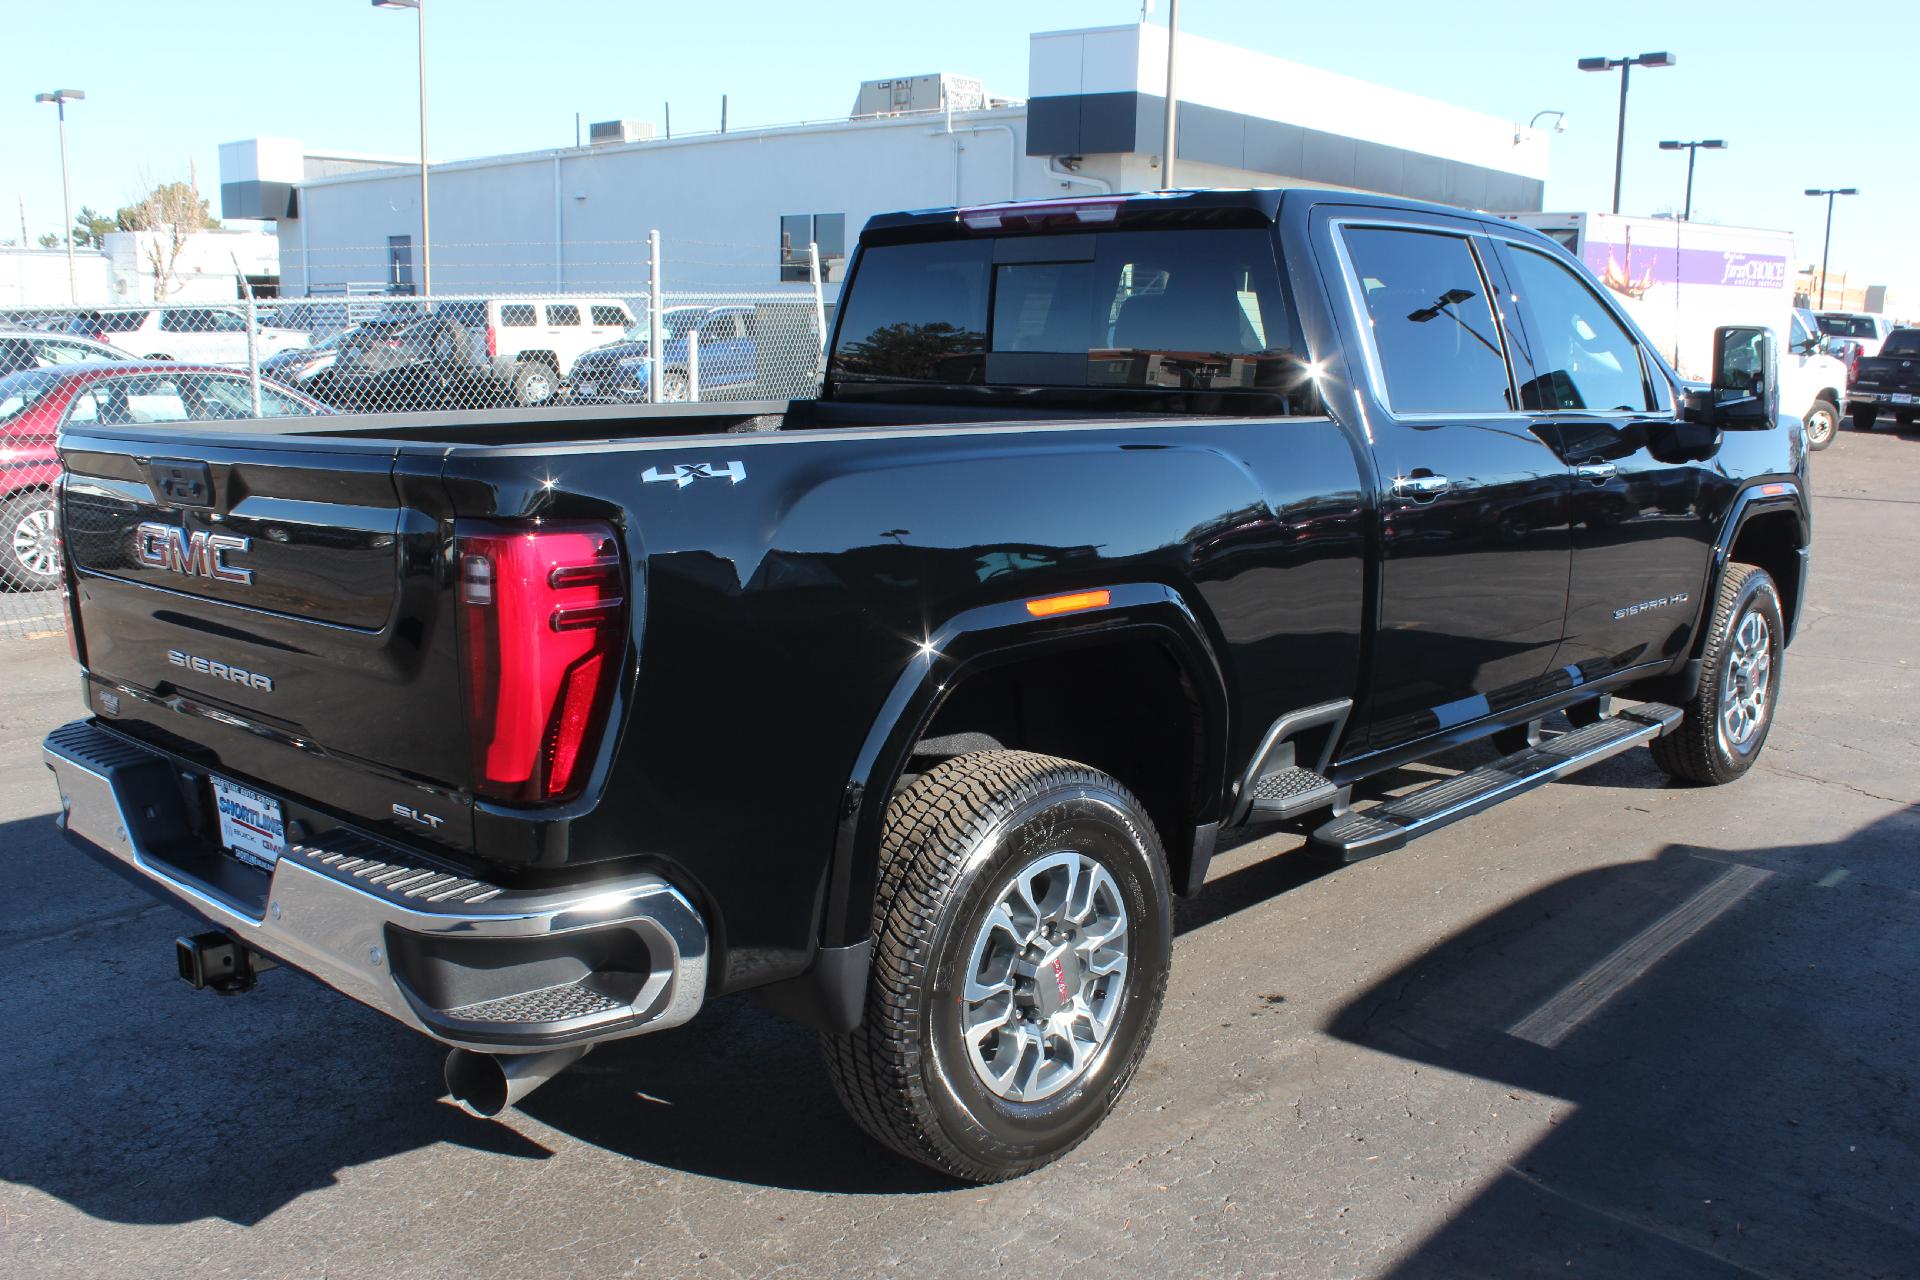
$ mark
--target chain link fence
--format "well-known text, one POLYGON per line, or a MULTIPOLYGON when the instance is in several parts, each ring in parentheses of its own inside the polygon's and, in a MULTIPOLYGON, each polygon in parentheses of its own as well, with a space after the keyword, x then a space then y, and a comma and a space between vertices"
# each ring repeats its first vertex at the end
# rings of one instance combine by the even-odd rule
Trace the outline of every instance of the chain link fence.
MULTIPOLYGON (((253 299, 238 276, 235 302, 15 308, 0 311, 0 639, 61 630, 59 546, 53 501, 58 431, 73 425, 162 423, 326 414, 389 414, 504 409, 559 413, 580 406, 809 397, 818 391, 830 312, 821 290, 816 255, 809 253, 807 283, 776 288, 700 287, 661 290, 663 247, 654 239, 620 247, 600 287, 485 286, 463 272, 457 288, 423 296, 342 280, 298 298, 253 299)), ((380 261, 372 248, 353 261, 380 261)))

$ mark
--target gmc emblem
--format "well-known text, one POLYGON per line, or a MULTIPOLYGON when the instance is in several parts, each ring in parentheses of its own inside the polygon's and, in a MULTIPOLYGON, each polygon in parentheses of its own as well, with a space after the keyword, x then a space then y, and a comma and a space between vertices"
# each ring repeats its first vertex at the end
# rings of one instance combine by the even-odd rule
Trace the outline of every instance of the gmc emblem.
POLYGON ((249 551, 251 539, 245 536, 197 531, 190 533, 185 529, 157 522, 142 522, 136 531, 136 556, 141 564, 182 574, 242 585, 251 585, 253 570, 228 565, 224 558, 228 553, 249 551))

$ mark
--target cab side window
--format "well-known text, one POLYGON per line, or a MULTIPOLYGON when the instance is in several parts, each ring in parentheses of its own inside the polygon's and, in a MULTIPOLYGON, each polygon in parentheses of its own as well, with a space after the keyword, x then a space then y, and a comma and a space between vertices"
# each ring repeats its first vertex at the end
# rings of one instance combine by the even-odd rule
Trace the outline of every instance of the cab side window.
POLYGON ((1645 412, 1653 407, 1639 345, 1588 285, 1563 264, 1535 250, 1513 244, 1508 250, 1516 290, 1531 339, 1533 376, 1522 388, 1522 406, 1532 410, 1583 410, 1593 412, 1645 412))
POLYGON ((1393 413, 1503 413, 1516 408, 1500 336, 1488 299, 1488 288, 1472 247, 1464 236, 1413 229, 1353 227, 1342 232, 1385 383, 1381 389, 1393 413))

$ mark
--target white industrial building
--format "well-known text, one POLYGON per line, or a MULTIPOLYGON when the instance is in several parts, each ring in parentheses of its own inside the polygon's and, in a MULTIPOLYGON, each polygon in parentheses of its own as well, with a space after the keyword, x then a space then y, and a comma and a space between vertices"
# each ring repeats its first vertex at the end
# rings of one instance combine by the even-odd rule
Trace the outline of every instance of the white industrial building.
POLYGON ((109 232, 101 237, 101 249, 75 249, 70 283, 66 250, 0 248, 0 307, 17 308, 143 304, 164 301, 180 303, 232 302, 241 297, 240 275, 263 297, 278 291, 279 242, 273 228, 224 228, 189 232, 175 251, 170 237, 158 232, 109 232))
MULTIPOLYGON (((806 277, 796 262, 809 240, 819 243, 829 284, 839 281, 850 245, 868 216, 890 210, 1161 187, 1167 30, 1143 24, 1031 35, 1029 97, 1023 103, 987 97, 980 83, 957 76, 918 76, 862 85, 849 118, 820 123, 659 138, 645 121, 596 125, 590 145, 432 164, 430 173, 433 287, 440 294, 497 290, 640 291, 647 283, 646 233, 659 230, 668 289, 763 289, 806 277)), ((1520 124, 1218 42, 1181 35, 1177 183, 1182 186, 1320 185, 1350 187, 1501 211, 1540 210, 1550 135, 1520 124)), ((257 139, 221 148, 223 215, 277 220, 283 294, 414 290, 419 252, 419 174, 413 160, 313 154, 289 139, 257 139)))

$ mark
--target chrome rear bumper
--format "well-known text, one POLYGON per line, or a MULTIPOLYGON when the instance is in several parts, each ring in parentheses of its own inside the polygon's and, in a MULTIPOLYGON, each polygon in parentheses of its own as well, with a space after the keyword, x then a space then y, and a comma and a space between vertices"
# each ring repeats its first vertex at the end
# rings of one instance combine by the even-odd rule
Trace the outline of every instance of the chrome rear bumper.
POLYGON ((46 737, 42 752, 60 787, 62 829, 153 889, 231 933, 245 945, 305 971, 335 989, 449 1045, 497 1053, 582 1044, 676 1026, 691 1019, 705 1001, 709 934, 696 908, 668 882, 648 873, 560 889, 517 890, 461 876, 366 833, 340 828, 305 844, 291 844, 270 873, 235 864, 195 828, 189 794, 204 783, 204 770, 90 721, 66 725, 46 737))

